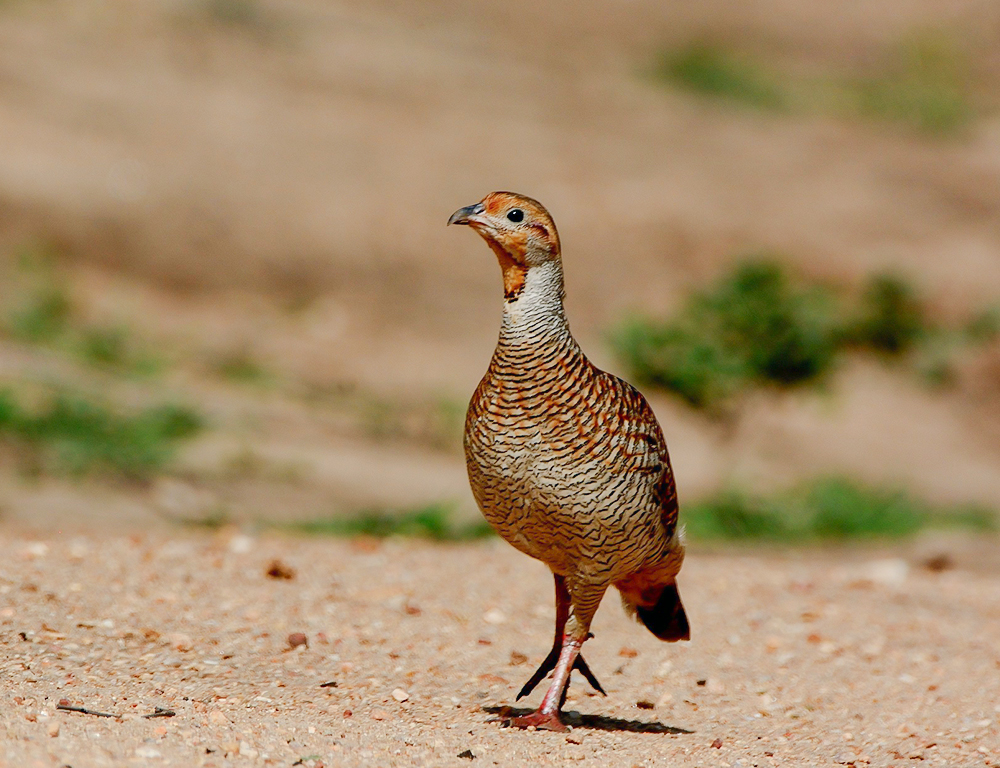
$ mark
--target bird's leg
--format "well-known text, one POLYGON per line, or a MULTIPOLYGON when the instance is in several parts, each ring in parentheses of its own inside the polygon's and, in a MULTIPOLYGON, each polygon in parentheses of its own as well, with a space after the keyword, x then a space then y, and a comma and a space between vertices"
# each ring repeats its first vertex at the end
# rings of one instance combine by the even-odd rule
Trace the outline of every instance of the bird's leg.
MULTIPOLYGON (((607 587, 594 585, 576 585, 570 592, 557 575, 557 594, 560 589, 566 593, 566 614, 563 619, 563 630, 557 659, 554 665, 553 679, 538 709, 527 715, 510 718, 506 724, 516 727, 563 731, 568 730, 561 718, 561 709, 564 702, 571 672, 580 658, 581 647, 589 635, 589 626, 607 587)), ((560 614, 557 607, 557 623, 560 614)))
MULTIPOLYGON (((555 635, 552 649, 528 681, 523 686, 516 697, 518 700, 529 694, 548 673, 554 669, 559 658, 562 646, 565 627, 569 615, 570 603, 570 596, 563 576, 554 573, 556 600, 555 635)), ((606 696, 605 690, 590 669, 582 655, 578 653, 571 669, 575 668, 584 676, 594 689, 606 696)), ((560 708, 564 702, 568 684, 563 693, 563 699, 560 703, 560 708)))

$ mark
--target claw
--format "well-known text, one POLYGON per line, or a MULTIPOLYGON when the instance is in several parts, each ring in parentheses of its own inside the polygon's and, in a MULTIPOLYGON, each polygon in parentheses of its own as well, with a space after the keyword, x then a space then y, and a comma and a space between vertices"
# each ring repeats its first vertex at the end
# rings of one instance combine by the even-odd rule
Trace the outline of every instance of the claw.
POLYGON ((558 712, 547 713, 540 711, 536 711, 529 714, 510 718, 504 721, 504 725, 508 727, 526 728, 533 727, 538 730, 548 730, 558 732, 565 732, 569 730, 567 726, 563 723, 558 712))

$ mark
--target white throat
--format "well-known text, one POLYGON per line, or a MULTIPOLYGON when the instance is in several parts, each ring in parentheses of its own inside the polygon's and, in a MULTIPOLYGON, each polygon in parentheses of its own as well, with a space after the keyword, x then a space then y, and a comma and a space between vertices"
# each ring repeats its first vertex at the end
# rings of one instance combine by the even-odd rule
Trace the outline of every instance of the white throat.
POLYGON ((569 332, 563 305, 564 292, 562 266, 558 259, 529 269, 526 273, 524 286, 517 297, 505 300, 500 338, 502 343, 537 343, 555 335, 561 336, 569 332))

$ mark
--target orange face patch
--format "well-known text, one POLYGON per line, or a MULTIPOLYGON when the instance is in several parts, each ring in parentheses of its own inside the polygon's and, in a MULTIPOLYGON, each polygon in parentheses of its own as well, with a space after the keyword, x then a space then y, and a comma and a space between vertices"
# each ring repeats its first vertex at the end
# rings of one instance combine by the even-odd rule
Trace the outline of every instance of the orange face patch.
POLYGON ((527 267, 522 263, 512 258, 502 245, 488 239, 487 242, 497 257, 502 270, 505 300, 510 301, 516 300, 524 289, 527 267))

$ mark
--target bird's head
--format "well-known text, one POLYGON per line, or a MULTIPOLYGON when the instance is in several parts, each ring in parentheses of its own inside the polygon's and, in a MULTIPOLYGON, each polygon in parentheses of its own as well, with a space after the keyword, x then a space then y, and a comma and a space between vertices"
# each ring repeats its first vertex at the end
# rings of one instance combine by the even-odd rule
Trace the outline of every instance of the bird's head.
POLYGON ((508 300, 517 298, 524 286, 527 270, 560 259, 560 243, 554 223, 544 206, 532 199, 515 193, 499 191, 490 193, 478 203, 459 209, 448 219, 448 224, 461 224, 471 226, 484 239, 497 256, 503 272, 505 295, 508 300))

